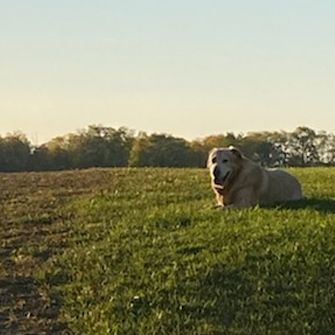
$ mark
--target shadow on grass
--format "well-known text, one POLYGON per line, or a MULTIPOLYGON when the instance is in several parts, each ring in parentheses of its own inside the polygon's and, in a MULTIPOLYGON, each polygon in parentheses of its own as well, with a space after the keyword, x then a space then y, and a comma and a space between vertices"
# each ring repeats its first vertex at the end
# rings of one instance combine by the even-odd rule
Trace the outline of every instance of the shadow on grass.
POLYGON ((314 198, 305 198, 301 200, 286 202, 287 203, 278 204, 270 206, 263 206, 263 208, 275 208, 280 210, 285 209, 290 209, 294 210, 303 209, 312 209, 322 213, 333 214, 335 213, 335 198, 316 198, 312 197, 314 198))
MULTIPOLYGON (((206 320, 206 323, 211 324, 217 331, 209 334, 226 334, 226 332, 236 319, 242 308, 247 302, 248 298, 254 294, 254 289, 252 283, 246 277, 244 273, 241 269, 236 269, 230 268, 222 264, 217 264, 203 277, 199 277, 199 282, 185 290, 185 283, 181 283, 181 289, 179 293, 184 295, 184 302, 181 306, 179 312, 182 316, 184 320, 206 320)), ((185 323, 185 334, 189 330, 185 323)))

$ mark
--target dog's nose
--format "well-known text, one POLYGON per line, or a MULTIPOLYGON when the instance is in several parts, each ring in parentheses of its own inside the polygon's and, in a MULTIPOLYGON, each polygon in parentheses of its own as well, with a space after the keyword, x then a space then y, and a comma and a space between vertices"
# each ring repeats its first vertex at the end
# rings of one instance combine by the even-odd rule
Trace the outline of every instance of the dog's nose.
POLYGON ((219 179, 220 177, 220 171, 218 167, 219 166, 215 166, 213 172, 214 177, 215 179, 219 179))

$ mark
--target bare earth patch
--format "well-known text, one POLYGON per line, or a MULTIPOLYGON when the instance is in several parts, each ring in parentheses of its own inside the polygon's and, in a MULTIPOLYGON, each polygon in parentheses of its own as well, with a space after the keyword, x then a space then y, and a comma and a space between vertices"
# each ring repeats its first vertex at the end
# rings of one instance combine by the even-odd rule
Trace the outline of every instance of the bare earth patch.
POLYGON ((80 172, 44 173, 0 174, 0 290, 0 334, 12 335, 25 334, 68 334, 66 327, 58 318, 60 303, 56 297, 51 296, 49 287, 42 286, 34 275, 49 258, 61 252, 66 247, 67 233, 64 223, 64 217, 67 213, 62 212, 62 206, 73 197, 99 190, 105 183, 105 179, 108 175, 108 171, 100 170, 95 173, 86 171, 80 172))

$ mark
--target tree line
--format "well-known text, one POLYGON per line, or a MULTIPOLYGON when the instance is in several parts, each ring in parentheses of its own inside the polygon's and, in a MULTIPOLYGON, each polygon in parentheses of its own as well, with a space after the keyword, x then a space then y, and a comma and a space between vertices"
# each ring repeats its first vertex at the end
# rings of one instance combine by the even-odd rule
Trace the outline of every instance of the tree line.
POLYGON ((276 132, 256 132, 245 134, 228 133, 208 136, 204 138, 191 141, 165 134, 149 134, 142 132, 137 134, 133 131, 123 127, 117 129, 110 127, 92 125, 86 129, 60 137, 56 137, 47 143, 37 146, 32 145, 24 134, 16 132, 0 138, 0 172, 44 171, 101 167, 206 167, 206 159, 209 150, 214 147, 225 147, 233 145, 241 149, 246 156, 264 166, 273 167, 282 167, 295 166, 304 167, 324 165, 329 166, 335 166, 335 135, 324 131, 317 132, 307 127, 299 127, 291 132, 282 131, 276 132))

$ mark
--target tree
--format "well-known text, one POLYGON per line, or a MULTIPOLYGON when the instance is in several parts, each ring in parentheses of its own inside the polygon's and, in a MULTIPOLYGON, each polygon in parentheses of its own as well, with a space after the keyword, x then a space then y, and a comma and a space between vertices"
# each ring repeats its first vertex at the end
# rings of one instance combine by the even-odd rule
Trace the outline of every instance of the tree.
POLYGON ((281 165, 280 159, 282 152, 273 137, 273 133, 267 132, 255 132, 249 133, 240 141, 240 149, 244 152, 246 156, 253 160, 262 164, 262 165, 272 167, 281 165))
POLYGON ((25 135, 19 132, 15 132, 8 135, 0 140, 0 171, 7 172, 14 172, 25 171, 28 169, 28 165, 30 158, 31 148, 30 144, 25 135))
POLYGON ((219 147, 227 147, 231 145, 235 146, 239 146, 240 142, 242 138, 242 135, 238 135, 237 137, 232 133, 227 133, 226 135, 222 134, 218 135, 211 135, 206 137, 202 140, 202 144, 203 146, 206 150, 208 153, 212 148, 219 147))
POLYGON ((48 147, 45 145, 40 145, 42 146, 37 146, 32 148, 29 162, 29 166, 28 170, 31 171, 43 171, 52 170, 53 168, 52 163, 50 159, 48 147))
POLYGON ((287 145, 288 146, 288 150, 289 165, 294 166, 311 166, 315 165, 320 161, 316 143, 317 136, 314 130, 307 127, 298 127, 295 131, 290 134, 287 145))
POLYGON ((176 138, 168 135, 160 134, 154 134, 149 136, 142 132, 135 141, 131 152, 129 166, 143 166, 166 167, 183 167, 190 166, 190 162, 192 162, 192 152, 190 144, 185 140, 181 138, 176 138))
POLYGON ((128 164, 130 152, 133 141, 133 136, 132 132, 125 128, 115 129, 110 127, 94 126, 89 126, 88 130, 84 130, 76 134, 70 134, 67 139, 67 143, 68 151, 70 156, 71 166, 75 168, 102 167, 116 167, 127 166, 128 164))
POLYGON ((61 170, 75 168, 105 167, 142 166, 178 167, 205 167, 209 150, 215 147, 226 147, 233 145, 241 149, 247 157, 266 166, 300 166, 335 165, 335 134, 323 132, 317 132, 307 127, 299 127, 292 132, 253 132, 246 135, 229 133, 209 136, 189 142, 183 138, 179 138, 164 134, 152 134, 140 133, 135 137, 134 132, 124 128, 117 129, 98 125, 91 125, 86 129, 61 137, 57 137, 45 144, 33 147, 24 134, 17 132, 0 138, 0 171, 7 172, 11 171, 44 170, 61 170))
POLYGON ((335 136, 324 131, 321 131, 317 134, 315 143, 318 150, 319 160, 319 164, 330 165, 334 165, 335 163, 335 136))
POLYGON ((61 170, 68 169, 71 167, 70 162, 70 155, 68 149, 68 142, 67 137, 56 137, 47 143, 45 146, 47 152, 49 163, 50 169, 55 170, 61 170))

